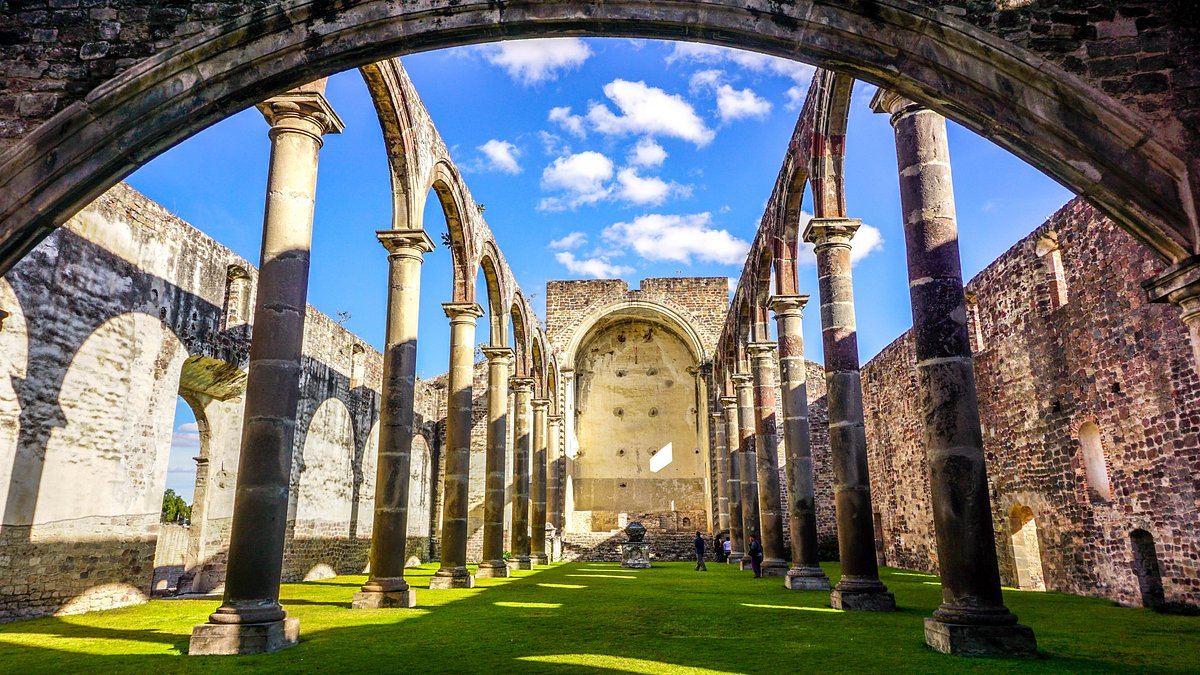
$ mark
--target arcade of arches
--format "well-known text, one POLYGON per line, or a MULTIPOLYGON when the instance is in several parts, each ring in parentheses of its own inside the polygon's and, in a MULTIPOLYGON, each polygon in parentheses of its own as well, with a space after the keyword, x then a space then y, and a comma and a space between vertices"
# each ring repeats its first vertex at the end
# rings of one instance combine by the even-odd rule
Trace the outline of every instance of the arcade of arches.
POLYGON ((404 573, 414 561, 439 561, 431 588, 458 588, 556 560, 610 560, 628 520, 644 522, 660 558, 687 557, 693 531, 727 535, 740 565, 753 535, 763 543, 763 572, 788 589, 825 591, 836 610, 891 611, 896 602, 877 574, 881 564, 940 574, 944 603, 924 624, 927 643, 945 653, 1034 656, 1036 633, 1005 608, 1000 584, 1105 597, 1130 605, 1200 604, 1200 372, 1200 230, 1195 210, 1200 149, 1194 133, 1197 42, 1156 2, 1064 13, 1052 3, 945 3, 947 12, 890 0, 869 16, 835 3, 749 11, 726 2, 677 3, 643 22, 638 3, 612 2, 585 12, 573 3, 517 2, 507 11, 444 3, 357 3, 335 9, 298 0, 279 10, 209 2, 138 14, 114 0, 92 18, 77 13, 79 48, 40 53, 32 46, 66 14, 0 3, 27 56, 0 45, 5 92, 0 100, 0 256, 0 343, 9 377, 0 378, 0 621, 140 603, 153 592, 222 592, 223 602, 191 636, 192 655, 272 651, 294 644, 301 628, 279 603, 279 582, 367 571, 354 608, 407 608, 421 604, 404 573), (415 49, 550 32, 678 37, 685 34, 838 67, 817 71, 736 289, 724 278, 645 279, 636 291, 617 279, 550 282, 543 327, 399 61, 357 62, 415 49), (344 129, 318 75, 360 65, 385 135, 394 197, 393 226, 375 233, 389 262, 387 344, 382 354, 306 304, 316 170, 323 139, 344 129), (242 103, 261 110, 273 145, 261 260, 258 269, 118 181, 128 171, 242 103), (859 364, 850 259, 858 223, 842 189, 842 152, 854 76, 885 86, 870 104, 894 126, 914 326, 866 364, 859 364), (993 138, 1081 194, 973 279, 962 279, 944 113, 993 138), (158 520, 175 398, 185 396, 202 431, 192 523, 169 552, 158 520), (428 382, 415 378, 417 302, 426 283, 448 283, 449 372, 428 382), (420 263, 434 246, 421 219, 428 194, 442 203, 454 278, 423 279, 420 263), (800 331, 809 305, 822 325, 825 364, 806 361, 800 331), (868 28, 906 46, 888 68, 864 38, 868 28), (812 243, 818 270, 809 298, 795 265, 801 245, 812 243), (1126 84, 1098 64, 1131 53, 1126 84), (836 553, 842 576, 829 580, 817 562, 836 553), (809 187, 815 217, 802 227, 798 211, 809 187), (188 100, 168 94, 184 79, 194 84, 188 100), (489 344, 474 357, 480 320, 489 344), (79 485, 68 501, 55 487, 79 485))

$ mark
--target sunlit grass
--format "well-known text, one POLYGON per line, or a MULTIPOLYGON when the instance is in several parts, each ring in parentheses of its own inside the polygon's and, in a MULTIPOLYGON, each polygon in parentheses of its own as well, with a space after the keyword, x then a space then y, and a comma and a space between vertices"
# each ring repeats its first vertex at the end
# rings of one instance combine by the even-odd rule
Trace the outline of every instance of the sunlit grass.
MULTIPOLYGON (((251 672, 590 673, 632 673, 929 672, 1200 672, 1200 617, 1170 616, 1057 593, 1006 591, 1006 603, 1036 632, 1043 658, 1018 662, 954 658, 935 653, 924 645, 922 621, 942 600, 935 576, 884 569, 882 578, 896 596, 900 611, 883 614, 831 610, 827 591, 788 591, 779 577, 758 579, 729 565, 710 563, 708 574, 693 572, 693 563, 666 563, 632 574, 615 565, 591 564, 547 566, 498 579, 482 579, 474 589, 428 590, 429 577, 436 564, 412 570, 408 577, 417 590, 418 609, 350 610, 350 600, 365 578, 352 576, 282 586, 282 601, 301 622, 301 644, 276 654, 247 657, 185 657, 191 627, 204 621, 217 604, 214 600, 162 601, 105 612, 0 625, 0 673, 106 673, 251 672)), ((826 572, 836 581, 837 565, 825 565, 826 572)))

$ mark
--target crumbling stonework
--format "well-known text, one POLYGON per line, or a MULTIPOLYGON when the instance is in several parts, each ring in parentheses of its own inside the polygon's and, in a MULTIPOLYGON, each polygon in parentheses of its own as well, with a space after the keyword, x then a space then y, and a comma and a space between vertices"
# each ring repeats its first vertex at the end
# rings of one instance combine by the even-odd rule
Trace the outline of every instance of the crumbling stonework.
MULTIPOLYGON (((967 284, 968 309, 1001 573, 1008 585, 1034 588, 1044 578, 1044 588, 1109 598, 1127 604, 1150 604, 1139 542, 1149 537, 1160 570, 1163 601, 1200 603, 1200 529, 1195 516, 1200 497, 1200 416, 1200 380, 1192 361, 1187 331, 1173 307, 1148 304, 1139 283, 1161 271, 1162 264, 1081 199, 1075 199, 967 284), (1100 454, 1088 457, 1090 428, 1098 431, 1100 454)), ((863 368, 873 491, 888 564, 931 572, 937 569, 921 423, 916 400, 911 336, 906 333, 863 368)))
MULTIPOLYGON (((144 600, 156 575, 155 551, 176 398, 181 395, 193 408, 202 434, 195 502, 182 571, 169 581, 194 591, 209 591, 222 583, 241 433, 241 394, 251 329, 247 309, 253 305, 254 267, 131 189, 121 184, 77 216, 0 281, 0 305, 7 315, 0 334, 8 377, 0 378, 0 485, 4 515, 0 530, 0 620, 56 613, 85 611, 144 600)), ((304 359, 283 579, 292 580, 363 571, 370 538, 381 356, 331 319, 310 308, 306 319, 304 359)), ((429 452, 415 453, 413 501, 428 513, 429 452)), ((411 550, 427 550, 429 517, 410 520, 411 550)))

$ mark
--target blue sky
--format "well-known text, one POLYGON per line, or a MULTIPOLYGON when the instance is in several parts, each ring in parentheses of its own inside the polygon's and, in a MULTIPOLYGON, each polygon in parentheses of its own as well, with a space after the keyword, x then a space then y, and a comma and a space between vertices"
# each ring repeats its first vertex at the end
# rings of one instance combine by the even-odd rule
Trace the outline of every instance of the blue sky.
MULTIPOLYGON (((663 276, 739 276, 744 252, 769 197, 813 69, 807 66, 749 53, 684 43, 606 39, 561 39, 503 43, 410 55, 403 61, 421 95, 521 285, 543 317, 546 280, 619 275, 635 287, 641 278, 663 276)), ((361 75, 352 70, 331 77, 326 96, 347 125, 344 134, 327 137, 320 159, 309 302, 326 314, 350 313, 344 325, 380 349, 384 335, 386 259, 373 231, 390 227, 390 190, 381 132, 361 75)), ((128 179, 136 188, 252 262, 258 262, 269 145, 262 116, 252 108, 226 119, 157 158, 128 179)), ((850 115, 846 165, 847 211, 864 222, 854 274, 860 347, 864 363, 911 325, 893 137, 886 115, 873 114, 867 106, 874 88, 858 82, 850 115)), ((1001 148, 951 123, 949 132, 964 271, 969 278, 1039 224, 1072 194, 1001 148)), ((428 255, 423 269, 418 372, 424 378, 445 372, 448 358, 448 324, 439 304, 450 299, 450 253, 443 247, 428 255)), ((190 498, 194 436, 181 427, 168 485, 190 498)), ((815 296, 805 322, 807 356, 821 360, 814 269, 802 261, 801 289, 815 296)), ((424 219, 435 243, 446 225, 433 198, 424 219)), ((182 405, 176 427, 192 421, 182 405)), ((486 323, 480 322, 479 342, 487 341, 486 323)))

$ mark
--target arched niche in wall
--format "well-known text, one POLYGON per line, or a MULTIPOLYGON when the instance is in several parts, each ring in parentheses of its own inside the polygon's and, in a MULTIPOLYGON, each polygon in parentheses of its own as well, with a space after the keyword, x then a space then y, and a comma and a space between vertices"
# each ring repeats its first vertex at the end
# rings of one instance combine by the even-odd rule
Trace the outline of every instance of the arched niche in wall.
POLYGON ((1033 590, 1042 591, 1046 590, 1036 521, 1033 511, 1027 506, 1017 505, 1010 509, 1009 518, 1010 540, 1013 554, 1017 585, 1022 590, 1033 590))
POLYGON ((1111 487, 1099 427, 1094 422, 1086 422, 1080 426, 1078 434, 1085 468, 1089 498, 1094 501, 1110 501, 1112 497, 1111 487))
POLYGON ((592 314, 573 336, 562 360, 575 368, 575 437, 578 444, 570 482, 574 512, 583 516, 572 521, 577 528, 603 532, 620 526, 621 515, 653 518, 662 528, 675 529, 703 521, 707 513, 704 464, 696 418, 697 403, 696 370, 703 354, 694 330, 674 313, 650 303, 638 302, 610 307, 592 314))
POLYGON ((302 454, 296 458, 299 472, 295 518, 295 536, 299 538, 348 537, 348 524, 351 518, 353 477, 352 461, 355 445, 351 413, 340 399, 332 398, 324 401, 315 411, 306 429, 302 454))

